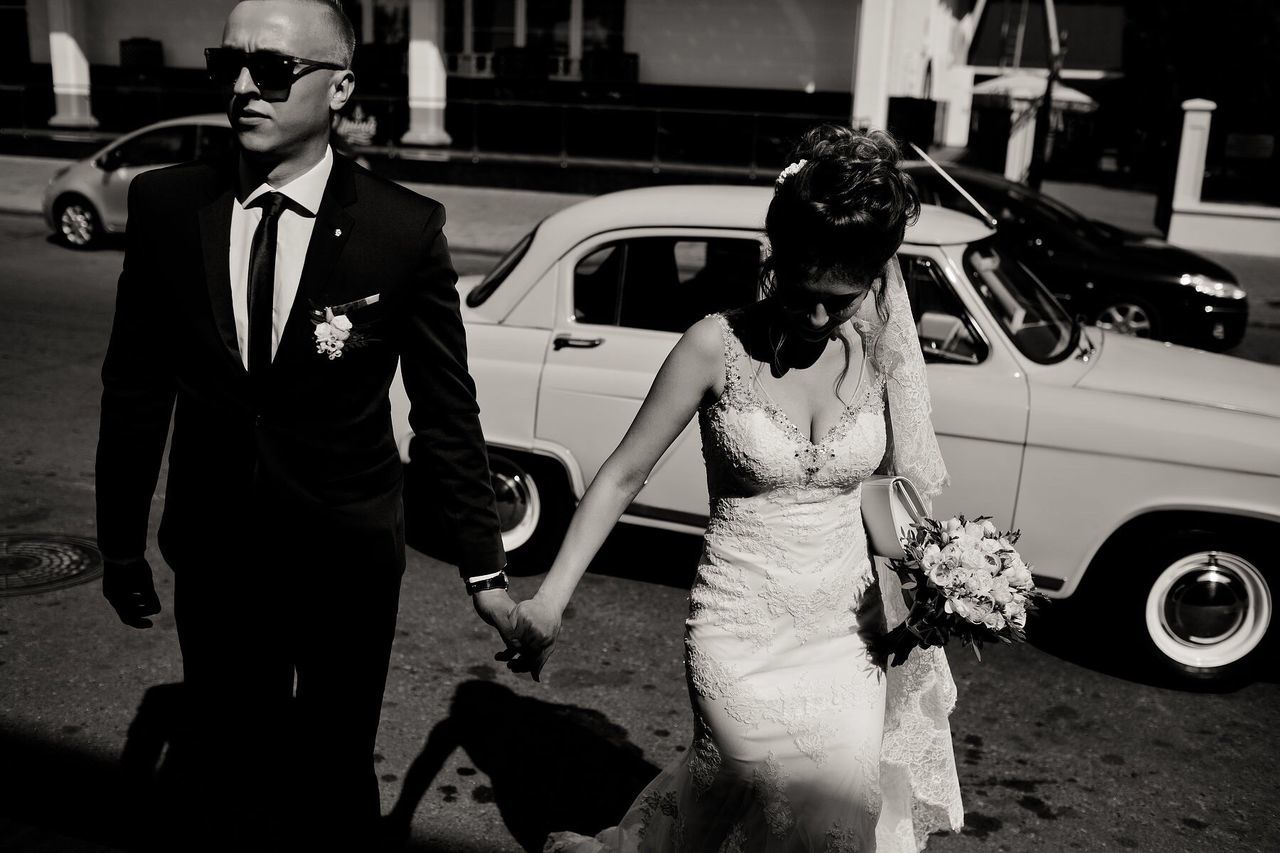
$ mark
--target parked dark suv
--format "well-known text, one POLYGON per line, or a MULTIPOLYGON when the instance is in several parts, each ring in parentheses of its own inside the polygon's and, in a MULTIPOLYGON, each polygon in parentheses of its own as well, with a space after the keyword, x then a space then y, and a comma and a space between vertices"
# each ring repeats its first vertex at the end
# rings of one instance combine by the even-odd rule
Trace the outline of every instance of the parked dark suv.
MULTIPOLYGON (((1201 255, 1086 217, 1049 196, 981 170, 946 164, 942 167, 998 221, 998 241, 1048 286, 1070 312, 1108 330, 1219 351, 1236 346, 1244 335, 1248 314, 1247 296, 1231 272, 1201 255)), ((922 201, 974 214, 974 208, 928 164, 916 161, 905 166, 919 187, 922 201)))

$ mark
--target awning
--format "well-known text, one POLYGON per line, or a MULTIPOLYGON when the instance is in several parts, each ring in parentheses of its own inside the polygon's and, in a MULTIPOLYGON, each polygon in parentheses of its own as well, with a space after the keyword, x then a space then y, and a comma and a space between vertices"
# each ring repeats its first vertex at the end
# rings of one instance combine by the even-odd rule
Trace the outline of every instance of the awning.
MULTIPOLYGON (((1043 97, 1046 85, 1046 75, 1023 71, 1014 71, 977 84, 972 89, 975 98, 984 96, 995 99, 1004 99, 1008 101, 1037 101, 1043 97)), ((1097 104, 1091 97, 1059 80, 1053 85, 1053 105, 1058 108, 1068 110, 1086 112, 1096 109, 1097 104)))

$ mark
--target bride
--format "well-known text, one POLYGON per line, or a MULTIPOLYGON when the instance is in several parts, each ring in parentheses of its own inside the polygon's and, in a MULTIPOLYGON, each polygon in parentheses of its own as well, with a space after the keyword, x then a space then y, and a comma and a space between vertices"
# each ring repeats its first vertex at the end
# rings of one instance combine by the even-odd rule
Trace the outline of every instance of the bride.
POLYGON ((587 566, 664 451, 696 414, 701 428, 711 507, 686 626, 686 668, 695 719, 692 749, 651 783, 617 825, 592 839, 564 832, 550 836, 545 850, 569 853, 604 851, 918 851, 933 831, 961 827, 962 810, 947 717, 955 701, 954 685, 941 649, 917 650, 903 666, 888 669, 868 652, 868 640, 905 617, 905 606, 892 572, 875 573, 860 516, 860 483, 878 470, 907 475, 930 498, 944 486, 946 475, 932 428, 923 362, 895 253, 920 206, 891 136, 828 126, 809 131, 778 179, 765 224, 770 244, 761 302, 695 323, 671 351, 630 429, 588 489, 569 527, 563 546, 535 597, 520 604, 513 615, 520 649, 512 669, 539 671, 553 649, 564 609, 587 566))

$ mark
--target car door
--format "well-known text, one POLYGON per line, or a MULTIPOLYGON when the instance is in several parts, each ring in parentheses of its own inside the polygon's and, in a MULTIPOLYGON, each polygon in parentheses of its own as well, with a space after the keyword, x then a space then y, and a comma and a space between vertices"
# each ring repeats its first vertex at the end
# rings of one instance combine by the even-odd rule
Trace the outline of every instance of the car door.
POLYGON ((937 517, 959 514, 992 516, 999 526, 1009 526, 1013 521, 1027 430, 1029 397, 1026 375, 1002 341, 986 334, 957 292, 958 275, 940 249, 903 247, 899 256, 926 365, 933 409, 932 419, 951 482, 933 508, 937 517))
POLYGON ((98 162, 102 172, 102 214, 112 230, 122 230, 126 225, 128 187, 135 176, 145 171, 194 159, 196 148, 196 129, 193 124, 163 126, 128 138, 102 155, 98 162))
MULTIPOLYGON (((547 353, 539 399, 536 429, 538 440, 566 447, 577 461, 585 482, 589 483, 625 434, 661 365, 685 329, 707 314, 749 303, 756 297, 762 243, 750 232, 701 229, 646 229, 611 232, 579 245, 562 261, 557 321, 547 353)), ((660 460, 629 511, 631 517, 684 525, 702 525, 707 513, 705 477, 696 422, 691 422, 660 460)))

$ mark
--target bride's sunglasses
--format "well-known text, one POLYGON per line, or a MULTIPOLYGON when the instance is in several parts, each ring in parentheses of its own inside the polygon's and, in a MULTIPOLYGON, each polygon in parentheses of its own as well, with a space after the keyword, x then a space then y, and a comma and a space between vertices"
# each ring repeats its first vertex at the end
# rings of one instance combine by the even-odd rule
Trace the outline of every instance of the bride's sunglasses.
POLYGON ((340 64, 307 59, 269 51, 247 52, 236 48, 216 47, 204 49, 208 79, 218 86, 234 86, 243 68, 247 69, 263 101, 287 101, 294 81, 317 69, 344 70, 345 66, 340 64))

